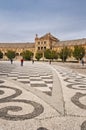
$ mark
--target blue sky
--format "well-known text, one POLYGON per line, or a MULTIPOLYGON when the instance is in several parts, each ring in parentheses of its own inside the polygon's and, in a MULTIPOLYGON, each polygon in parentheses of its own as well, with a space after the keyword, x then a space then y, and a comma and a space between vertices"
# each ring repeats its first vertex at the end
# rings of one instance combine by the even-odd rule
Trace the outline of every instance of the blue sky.
POLYGON ((56 37, 61 40, 77 39, 86 38, 86 0, 0 0, 0 42, 34 42, 35 34, 38 34, 39 37, 49 32, 56 37))

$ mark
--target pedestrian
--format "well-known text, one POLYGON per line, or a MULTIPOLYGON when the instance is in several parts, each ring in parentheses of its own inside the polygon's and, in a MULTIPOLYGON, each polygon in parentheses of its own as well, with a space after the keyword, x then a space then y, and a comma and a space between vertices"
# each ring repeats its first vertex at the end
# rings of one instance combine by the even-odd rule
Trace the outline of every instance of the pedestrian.
POLYGON ((21 62, 21 66, 23 66, 23 61, 24 61, 22 57, 21 62))
POLYGON ((81 60, 82 66, 84 66, 84 60, 83 59, 81 60))
POLYGON ((13 62, 13 59, 10 59, 12 65, 13 62))
POLYGON ((50 59, 49 64, 51 64, 51 60, 50 59))
POLYGON ((32 63, 33 65, 34 61, 32 58, 32 63))

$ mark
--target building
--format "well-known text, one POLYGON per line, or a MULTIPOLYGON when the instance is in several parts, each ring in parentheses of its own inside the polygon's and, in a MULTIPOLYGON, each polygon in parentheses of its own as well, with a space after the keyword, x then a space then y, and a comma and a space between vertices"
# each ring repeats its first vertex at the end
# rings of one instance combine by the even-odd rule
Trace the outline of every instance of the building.
POLYGON ((39 38, 38 37, 36 34, 35 43, 35 51, 41 50, 52 49, 53 45, 58 44, 59 40, 59 39, 56 38, 49 33, 39 38))
POLYGON ((4 55, 4 59, 6 59, 5 54, 8 50, 12 50, 16 52, 18 54, 18 58, 20 58, 21 53, 26 50, 29 50, 33 52, 34 54, 34 58, 37 51, 43 51, 47 49, 57 50, 55 51, 59 52, 64 46, 66 46, 72 49, 73 50, 75 45, 84 46, 86 51, 86 38, 82 39, 73 40, 61 41, 60 40, 49 33, 45 34, 44 36, 40 37, 39 38, 37 34, 36 33, 35 42, 33 43, 28 43, 30 42, 24 43, 0 43, 0 49, 3 53, 4 55))

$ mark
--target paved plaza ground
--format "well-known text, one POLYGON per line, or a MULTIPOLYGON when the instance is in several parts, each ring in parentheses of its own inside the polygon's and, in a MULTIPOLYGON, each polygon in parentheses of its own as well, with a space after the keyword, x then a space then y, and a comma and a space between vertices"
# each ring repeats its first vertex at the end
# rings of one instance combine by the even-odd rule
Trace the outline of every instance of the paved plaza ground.
POLYGON ((22 66, 20 65, 20 61, 16 61, 12 64, 8 61, 1 61, 0 64, 0 130, 86 130, 86 65, 83 66, 79 63, 56 63, 54 62, 50 64, 47 62, 36 62, 33 64, 29 61, 24 61, 24 65, 22 66))

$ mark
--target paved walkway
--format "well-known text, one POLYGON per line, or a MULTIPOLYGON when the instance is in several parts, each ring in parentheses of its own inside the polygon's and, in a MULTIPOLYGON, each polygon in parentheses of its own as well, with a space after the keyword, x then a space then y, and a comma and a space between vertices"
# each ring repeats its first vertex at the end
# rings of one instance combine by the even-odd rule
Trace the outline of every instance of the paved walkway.
POLYGON ((86 130, 86 75, 83 75, 78 73, 72 69, 70 69, 61 65, 53 64, 49 65, 48 63, 35 62, 33 65, 31 62, 24 62, 24 66, 20 66, 20 62, 14 62, 12 65, 11 63, 6 61, 7 62, 0 62, 0 130, 86 130))

